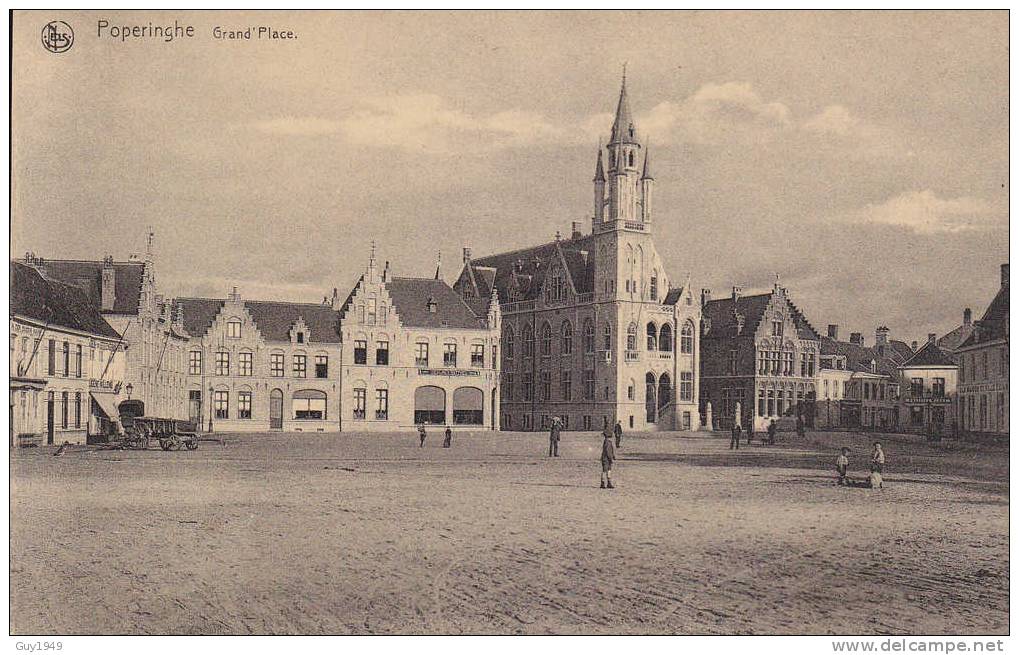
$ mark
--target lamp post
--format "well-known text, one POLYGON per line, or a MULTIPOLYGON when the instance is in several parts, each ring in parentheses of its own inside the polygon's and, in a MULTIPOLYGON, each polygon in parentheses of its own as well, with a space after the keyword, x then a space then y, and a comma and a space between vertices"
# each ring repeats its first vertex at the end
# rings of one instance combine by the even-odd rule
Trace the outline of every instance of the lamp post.
POLYGON ((214 405, 213 396, 214 388, 210 386, 209 391, 209 405, 210 409, 209 424, 209 433, 213 433, 213 427, 214 405))

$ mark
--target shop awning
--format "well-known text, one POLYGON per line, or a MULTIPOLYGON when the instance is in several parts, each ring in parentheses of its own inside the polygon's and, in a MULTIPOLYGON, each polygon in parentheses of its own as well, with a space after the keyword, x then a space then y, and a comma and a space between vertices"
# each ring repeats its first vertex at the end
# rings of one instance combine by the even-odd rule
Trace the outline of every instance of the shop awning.
POLYGON ((118 410, 115 402, 115 398, 112 394, 94 393, 89 394, 106 416, 110 420, 119 422, 120 419, 118 410))

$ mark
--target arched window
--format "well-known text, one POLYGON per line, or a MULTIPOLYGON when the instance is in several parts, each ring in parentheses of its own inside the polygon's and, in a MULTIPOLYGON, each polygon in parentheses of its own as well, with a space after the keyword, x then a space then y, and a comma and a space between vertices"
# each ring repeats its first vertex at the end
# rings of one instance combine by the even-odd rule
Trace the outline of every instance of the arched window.
POLYGON ((664 323, 660 329, 659 344, 659 349, 664 352, 671 352, 673 349, 673 337, 671 325, 668 323, 664 323))
POLYGON ((693 352, 693 327, 691 323, 687 322, 684 325, 681 332, 681 352, 685 354, 689 354, 693 352))
POLYGON ((589 319, 585 319, 583 326, 583 345, 585 353, 591 353, 595 351, 594 342, 594 327, 593 322, 589 319))
POLYGON ((657 382, 655 376, 651 371, 646 374, 646 394, 645 398, 646 416, 647 423, 655 423, 657 418, 657 405, 656 398, 657 382))
POLYGON ((612 329, 610 324, 606 323, 603 329, 603 350, 610 351, 612 350, 612 329))
POLYGON ((514 333, 512 327, 507 327, 504 336, 504 352, 507 359, 513 359, 514 355, 514 333))
POLYGON ((533 329, 529 324, 524 326, 523 335, 523 356, 526 358, 533 357, 534 353, 534 334, 533 329))
POLYGON ((646 326, 647 344, 647 351, 653 351, 657 349, 657 337, 658 331, 654 323, 650 322, 646 326))
POLYGON ((659 414, 661 414, 661 410, 671 403, 673 390, 671 384, 671 378, 667 373, 663 373, 659 379, 658 390, 658 402, 659 414))
POLYGON ((637 327, 635 323, 631 323, 627 330, 626 350, 632 352, 637 350, 637 327))
POLYGON ((573 330, 572 325, 569 320, 564 320, 562 324, 562 346, 561 350, 563 355, 568 355, 572 353, 572 348, 573 330))
POLYGON ((552 333, 550 324, 548 322, 544 322, 541 328, 541 355, 545 357, 551 356, 552 346, 552 333))
POLYGON ((453 420, 454 424, 483 425, 483 393, 481 389, 470 387, 462 387, 455 390, 453 394, 453 420))
POLYGON ((414 424, 445 424, 445 404, 446 393, 442 388, 434 386, 424 386, 416 388, 414 396, 414 424))

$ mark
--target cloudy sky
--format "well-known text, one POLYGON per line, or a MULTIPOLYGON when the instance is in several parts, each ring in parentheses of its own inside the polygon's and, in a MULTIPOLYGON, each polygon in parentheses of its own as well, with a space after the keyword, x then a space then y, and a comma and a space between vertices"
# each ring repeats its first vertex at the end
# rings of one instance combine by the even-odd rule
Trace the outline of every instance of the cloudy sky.
POLYGON ((124 257, 142 250, 149 225, 155 233, 158 282, 166 294, 224 296, 235 283, 247 297, 318 301, 331 287, 349 288, 366 261, 372 238, 399 275, 429 275, 441 248, 446 280, 454 280, 464 244, 480 255, 549 240, 577 219, 590 226, 592 177, 598 141, 608 135, 624 61, 638 131, 651 142, 656 180, 656 243, 673 277, 724 295, 735 283, 749 289, 770 287, 777 275, 819 331, 829 322, 872 337, 879 323, 906 341, 956 327, 967 305, 979 316, 997 288, 998 266, 1008 258, 1008 13, 712 13, 307 13, 71 12, 15 14, 14 35, 12 252, 64 258, 124 257), (193 39, 118 39, 97 35, 100 18, 114 25, 194 25, 193 39), (213 28, 241 29, 262 25, 294 31, 298 39, 279 42, 214 40, 213 28), (65 54, 48 53, 41 45, 40 28, 54 18, 73 25, 76 42, 65 54))

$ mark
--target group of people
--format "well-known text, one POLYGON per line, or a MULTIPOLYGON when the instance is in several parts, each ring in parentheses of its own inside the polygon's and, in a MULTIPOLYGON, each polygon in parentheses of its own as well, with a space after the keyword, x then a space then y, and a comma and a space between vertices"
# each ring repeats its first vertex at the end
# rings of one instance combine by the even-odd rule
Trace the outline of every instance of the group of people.
MULTIPOLYGON (((874 442, 870 460, 870 471, 869 486, 873 489, 883 489, 883 480, 882 476, 885 459, 885 455, 880 442, 874 442)), ((847 447, 842 447, 840 453, 836 459, 836 471, 838 475, 837 485, 841 486, 853 486, 852 481, 848 478, 849 458, 850 449, 847 447)))
MULTIPOLYGON (((446 426, 445 432, 445 436, 442 447, 445 448, 450 448, 452 445, 452 431, 450 426, 446 426)), ((427 433, 424 425, 420 424, 418 427, 418 431, 420 440, 420 447, 423 448, 427 437, 427 433)))
MULTIPOLYGON (((621 446, 623 431, 620 420, 611 428, 606 418, 602 431, 603 441, 600 461, 602 469, 601 476, 601 488, 615 489, 611 477, 612 467, 616 457, 616 449, 621 446)), ((559 443, 561 439, 561 433, 564 426, 562 420, 558 417, 552 417, 550 429, 548 457, 559 457, 559 443)))
MULTIPOLYGON (((730 450, 735 449, 739 449, 743 433, 742 427, 738 421, 734 421, 731 431, 730 450)), ((773 419, 767 426, 767 433, 763 443, 771 445, 776 444, 777 427, 776 423, 773 419)), ((751 423, 746 432, 746 445, 750 445, 754 437, 754 431, 751 423)))

